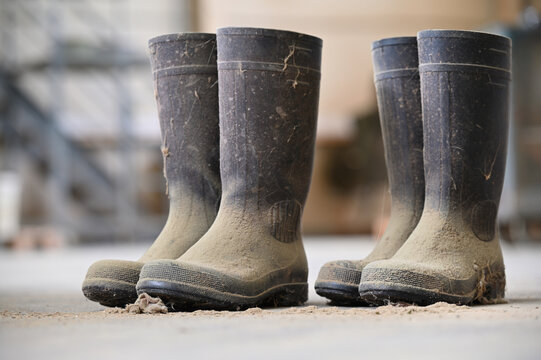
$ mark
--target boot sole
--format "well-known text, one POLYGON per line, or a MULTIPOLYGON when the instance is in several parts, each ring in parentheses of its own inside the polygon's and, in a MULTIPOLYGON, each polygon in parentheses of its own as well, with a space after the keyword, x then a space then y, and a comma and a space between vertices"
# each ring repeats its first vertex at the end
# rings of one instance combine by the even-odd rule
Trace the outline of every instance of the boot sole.
POLYGON ((372 305, 380 306, 392 303, 406 303, 424 306, 430 305, 439 302, 443 302, 459 304, 468 304, 472 302, 475 291, 469 296, 459 296, 428 290, 421 288, 395 284, 368 282, 359 286, 359 294, 361 299, 372 305))
MULTIPOLYGON (((497 302, 504 298, 505 292, 505 274, 502 266, 498 265, 493 265, 482 270, 470 279, 461 280, 459 279, 451 279, 441 276, 436 277, 440 283, 445 283, 451 289, 462 289, 461 293, 452 293, 435 289, 427 289, 421 287, 386 281, 362 281, 359 287, 359 294, 360 298, 370 304, 377 305, 386 305, 390 303, 397 303, 404 302, 424 306, 433 304, 439 302, 444 302, 465 305, 476 303, 484 304, 497 302), (481 273, 488 274, 481 276, 481 273)), ((426 277, 426 275, 416 274, 408 271, 404 271, 405 276, 403 280, 415 283, 423 283, 416 277, 426 277)))
POLYGON ((242 310, 253 307, 283 307, 300 305, 307 301, 308 297, 308 283, 294 283, 278 285, 267 290, 255 296, 248 296, 232 293, 222 292, 212 288, 193 285, 185 283, 176 283, 153 280, 143 280, 138 283, 137 288, 137 293, 141 294, 143 292, 155 297, 159 297, 167 306, 171 311, 215 310, 242 310))
POLYGON ((125 305, 133 303, 137 298, 137 293, 135 288, 135 284, 132 284, 125 282, 108 279, 86 279, 83 284, 82 290, 85 297, 92 301, 97 302, 104 306, 111 307, 124 307, 125 305))
POLYGON ((365 301, 360 298, 358 290, 358 285, 352 285, 343 283, 333 282, 317 282, 314 287, 317 294, 330 300, 332 305, 343 306, 357 306, 368 305, 365 301))

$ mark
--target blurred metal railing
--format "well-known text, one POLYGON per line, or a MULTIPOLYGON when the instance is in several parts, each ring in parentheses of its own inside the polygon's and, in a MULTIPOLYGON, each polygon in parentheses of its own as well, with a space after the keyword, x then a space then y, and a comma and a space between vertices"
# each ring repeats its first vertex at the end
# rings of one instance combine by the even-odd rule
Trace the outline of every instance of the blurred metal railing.
POLYGON ((7 0, 0 2, 0 84, 2 135, 11 144, 16 146, 26 159, 40 169, 43 185, 47 192, 47 222, 69 234, 76 234, 86 238, 130 238, 141 229, 154 228, 156 220, 140 214, 138 209, 133 150, 138 147, 133 132, 132 96, 127 81, 127 73, 136 66, 148 66, 147 57, 130 50, 128 42, 123 39, 121 14, 127 1, 7 0), (95 152, 100 150, 101 143, 95 140, 97 134, 114 144, 116 166, 108 166, 95 160, 95 152), (85 82, 86 87, 69 86, 68 82, 75 74, 85 82), (93 141, 85 137, 85 131, 92 133, 93 141), (104 104, 110 104, 104 114, 104 104))

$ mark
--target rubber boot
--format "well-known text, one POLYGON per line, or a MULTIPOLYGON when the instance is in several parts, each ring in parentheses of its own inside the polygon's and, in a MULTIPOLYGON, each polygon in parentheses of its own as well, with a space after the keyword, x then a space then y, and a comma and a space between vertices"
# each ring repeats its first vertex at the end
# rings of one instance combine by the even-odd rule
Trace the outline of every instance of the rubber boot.
POLYGON ((321 51, 321 40, 311 36, 284 31, 250 28, 222 28, 217 32, 220 111, 220 162, 223 191, 222 202, 215 223, 195 245, 176 261, 164 260, 150 262, 144 266, 137 287, 138 292, 158 296, 173 310, 198 309, 228 309, 235 310, 257 306, 288 306, 300 304, 307 300, 308 287, 307 280, 308 268, 300 231, 301 216, 308 191, 312 168, 319 94, 321 51))
POLYGON ((137 296, 135 287, 143 264, 152 260, 178 258, 204 234, 214 221, 219 205, 221 190, 219 171, 219 127, 216 49, 216 34, 185 33, 160 36, 149 41, 150 55, 160 122, 165 176, 170 203, 168 219, 162 231, 151 246, 138 261, 102 260, 91 265, 83 283, 83 292, 86 297, 107 306, 120 306, 134 302, 137 296))
POLYGON ((359 297, 358 289, 363 268, 372 261, 390 258, 402 246, 417 224, 422 214, 424 198, 424 180, 422 150, 423 146, 423 139, 420 89, 418 68, 417 37, 398 37, 383 39, 372 44, 372 53, 377 96, 391 198, 391 216, 387 227, 373 251, 363 260, 340 260, 327 263, 321 268, 315 284, 316 293, 329 299, 336 305, 362 305, 363 301, 359 297))
POLYGON ((404 302, 425 305, 441 301, 460 304, 495 302, 504 297, 505 283, 504 265, 496 225, 497 212, 504 178, 508 121, 508 106, 511 52, 509 39, 492 34, 464 31, 427 30, 419 33, 418 38, 424 136, 425 204, 420 222, 406 242, 391 259, 370 263, 363 271, 359 290, 362 299, 378 304, 389 302, 404 302))

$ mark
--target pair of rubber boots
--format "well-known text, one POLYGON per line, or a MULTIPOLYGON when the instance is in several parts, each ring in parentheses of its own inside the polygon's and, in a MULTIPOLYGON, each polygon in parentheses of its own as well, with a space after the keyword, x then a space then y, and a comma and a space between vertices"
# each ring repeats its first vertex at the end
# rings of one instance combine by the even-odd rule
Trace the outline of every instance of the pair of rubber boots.
POLYGON ((205 309, 238 309, 264 305, 287 306, 300 304, 308 300, 307 263, 300 232, 301 215, 308 191, 312 168, 318 105, 322 42, 318 38, 293 32, 250 28, 223 28, 212 34, 191 33, 160 36, 149 41, 150 54, 161 128, 164 169, 170 203, 168 219, 160 235, 138 261, 102 260, 91 265, 82 286, 85 297, 107 306, 121 306, 133 302, 140 293, 158 296, 173 310, 205 309))
POLYGON ((495 302, 504 297, 505 285, 504 265, 496 227, 496 218, 504 176, 507 140, 508 97, 510 74, 510 40, 504 37, 480 32, 427 30, 419 32, 417 36, 383 39, 372 44, 372 52, 378 103, 391 196, 391 215, 387 228, 374 249, 365 259, 358 261, 333 261, 322 266, 315 286, 316 292, 336 304, 355 305, 402 302, 426 305, 441 301, 462 304, 495 302))

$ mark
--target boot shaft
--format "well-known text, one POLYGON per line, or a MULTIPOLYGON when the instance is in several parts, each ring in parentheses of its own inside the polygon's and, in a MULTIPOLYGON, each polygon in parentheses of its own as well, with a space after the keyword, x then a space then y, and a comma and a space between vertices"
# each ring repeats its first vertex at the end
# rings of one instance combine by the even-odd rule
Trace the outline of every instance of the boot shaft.
POLYGON ((321 40, 311 36, 284 31, 247 28, 222 28, 217 32, 220 111, 220 131, 221 175, 223 190, 222 206, 227 207, 231 206, 241 210, 249 209, 250 214, 265 214, 276 227, 293 225, 297 228, 308 191, 312 167, 318 106, 321 54, 321 40))
POLYGON ((419 59, 423 113, 426 196, 425 209, 460 217, 481 240, 488 241, 494 238, 496 218, 504 176, 507 143, 510 67, 510 40, 500 36, 477 32, 428 30, 418 33, 419 59))
POLYGON ((374 77, 383 139, 386 164, 393 208, 403 210, 412 210, 414 221, 419 219, 422 212, 424 200, 424 176, 422 151, 423 147, 423 137, 420 88, 418 68, 418 62, 417 41, 416 37, 399 37, 383 39, 372 43, 372 53, 374 72, 374 77))
POLYGON ((216 38, 215 34, 185 33, 160 36, 149 41, 150 58, 153 75, 162 139, 162 149, 164 160, 164 174, 167 180, 168 194, 173 202, 194 195, 213 203, 216 209, 220 194, 219 163, 219 134, 218 93, 216 55, 216 38))

